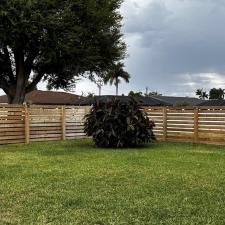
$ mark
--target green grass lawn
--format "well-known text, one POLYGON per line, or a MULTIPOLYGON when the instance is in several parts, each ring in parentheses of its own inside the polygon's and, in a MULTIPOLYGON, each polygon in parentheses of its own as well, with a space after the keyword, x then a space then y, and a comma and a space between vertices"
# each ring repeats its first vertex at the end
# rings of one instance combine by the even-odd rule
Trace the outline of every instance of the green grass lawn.
POLYGON ((33 224, 72 225, 80 224, 89 225, 132 225, 163 224, 170 225, 213 224, 218 225, 225 224, 225 147, 187 144, 183 143, 157 143, 138 149, 115 150, 95 148, 89 139, 60 142, 37 143, 28 145, 20 145, 0 146, 0 224, 14 224, 29 225, 33 224))

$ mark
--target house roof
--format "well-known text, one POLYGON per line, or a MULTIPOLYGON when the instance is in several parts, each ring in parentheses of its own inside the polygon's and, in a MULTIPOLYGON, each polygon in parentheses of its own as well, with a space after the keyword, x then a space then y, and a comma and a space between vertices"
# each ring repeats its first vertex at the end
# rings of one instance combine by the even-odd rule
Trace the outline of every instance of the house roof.
POLYGON ((167 96, 150 96, 153 98, 163 101, 167 102, 173 105, 174 106, 176 106, 181 103, 185 103, 184 102, 189 104, 193 106, 203 103, 206 100, 197 99, 199 98, 187 97, 183 97, 167 96))
POLYGON ((211 99, 213 100, 208 100, 203 102, 197 105, 200 106, 225 106, 225 100, 215 99, 211 99))
MULTIPOLYGON (((106 102, 111 100, 114 98, 118 99, 121 101, 126 102, 130 101, 131 97, 127 96, 117 96, 109 95, 106 95, 102 96, 98 96, 87 98, 83 100, 80 100, 78 104, 81 105, 91 105, 95 103, 97 101, 101 101, 106 102)), ((155 99, 151 97, 135 97, 135 98, 139 104, 139 105, 144 106, 170 106, 172 105, 168 103, 161 100, 155 99)))
POLYGON ((137 101, 140 101, 141 105, 146 106, 172 106, 172 104, 166 101, 160 99, 152 98, 151 96, 149 97, 139 96, 141 97, 135 97, 139 100, 137 101))
MULTIPOLYGON (((38 104, 57 105, 72 105, 76 104, 77 101, 80 100, 80 96, 73 94, 63 92, 47 91, 36 90, 27 94, 25 98, 25 102, 31 104, 38 104)), ((0 103, 8 103, 8 99, 6 95, 2 96, 0 96, 0 103)))
POLYGON ((4 96, 0 96, 0 103, 8 103, 8 99, 6 95, 2 95, 4 96))

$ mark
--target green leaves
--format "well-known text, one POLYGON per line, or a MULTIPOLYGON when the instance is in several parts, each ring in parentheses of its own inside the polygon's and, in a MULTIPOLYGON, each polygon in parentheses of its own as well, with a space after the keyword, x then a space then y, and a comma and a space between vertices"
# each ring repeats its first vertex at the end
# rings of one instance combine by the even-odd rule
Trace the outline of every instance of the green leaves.
MULTIPOLYGON (((35 74, 34 78, 41 75, 49 83, 48 88, 62 88, 66 90, 74 86, 76 79, 75 77, 93 73, 100 74, 116 63, 124 59, 126 51, 126 46, 122 39, 121 26, 121 16, 118 10, 122 0, 102 0, 100 1, 90 0, 0 0, 0 61, 2 65, 7 64, 4 59, 3 53, 3 48, 7 48, 12 55, 11 60, 12 64, 15 51, 19 49, 24 61, 29 61, 28 69, 18 68, 22 65, 12 65, 3 71, 0 65, 0 76, 9 82, 10 71, 13 71, 13 75, 16 81, 17 77, 15 71, 30 71, 23 75, 26 80, 35 81, 30 74, 35 74)), ((13 88, 15 84, 8 82, 9 88, 13 88)), ((16 92, 12 90, 11 93, 16 92)))
POLYGON ((116 99, 111 100, 107 100, 103 102, 96 102, 93 107, 90 113, 86 117, 85 127, 85 131, 88 136, 92 136, 94 141, 97 146, 102 147, 131 147, 152 141, 155 138, 152 130, 154 125, 148 118, 146 114, 141 111, 136 101, 131 98, 130 101, 123 101, 116 99))

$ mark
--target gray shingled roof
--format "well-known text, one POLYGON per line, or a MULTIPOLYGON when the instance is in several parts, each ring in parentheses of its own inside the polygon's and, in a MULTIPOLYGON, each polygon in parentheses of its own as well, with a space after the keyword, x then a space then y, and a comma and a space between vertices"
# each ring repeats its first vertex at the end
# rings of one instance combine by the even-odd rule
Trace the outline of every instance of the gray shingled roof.
POLYGON ((188 103, 193 106, 195 106, 204 102, 206 100, 197 99, 199 98, 187 97, 182 97, 166 96, 152 96, 153 98, 163 101, 167 102, 173 105, 174 106, 175 106, 181 103, 188 103))
POLYGON ((213 100, 208 100, 203 102, 197 105, 200 106, 225 106, 225 100, 215 99, 211 99, 213 100))
MULTIPOLYGON (((77 103, 80 105, 91 105, 95 103, 97 101, 102 101, 104 102, 112 100, 114 98, 118 99, 121 101, 127 102, 130 101, 131 97, 127 96, 117 96, 109 95, 105 95, 103 96, 97 96, 89 98, 83 99, 85 100, 81 100, 77 103)), ((172 106, 171 104, 164 101, 160 100, 150 97, 135 97, 135 98, 139 104, 139 105, 144 106, 172 106)))

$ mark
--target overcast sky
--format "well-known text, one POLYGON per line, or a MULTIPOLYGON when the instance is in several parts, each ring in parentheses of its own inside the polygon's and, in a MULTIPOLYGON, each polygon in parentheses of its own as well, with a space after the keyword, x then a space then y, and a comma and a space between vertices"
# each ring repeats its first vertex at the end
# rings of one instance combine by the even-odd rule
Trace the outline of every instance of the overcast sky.
MULTIPOLYGON (((196 89, 202 87, 207 90, 213 87, 218 87, 225 88, 225 31, 224 27, 225 15, 225 0, 125 0, 121 10, 124 17, 123 26, 123 30, 128 48, 128 52, 129 56, 126 60, 126 69, 131 75, 131 79, 130 84, 121 83, 119 90, 120 94, 127 93, 131 90, 144 92, 147 86, 152 91, 158 91, 165 95, 188 96, 193 96, 196 89)), ((97 87, 92 83, 85 81, 80 81, 74 91, 78 94, 92 92, 98 93, 97 87)), ((106 85, 103 89, 103 94, 115 94, 115 88, 106 85)), ((44 89, 43 83, 39 88, 44 89)))

